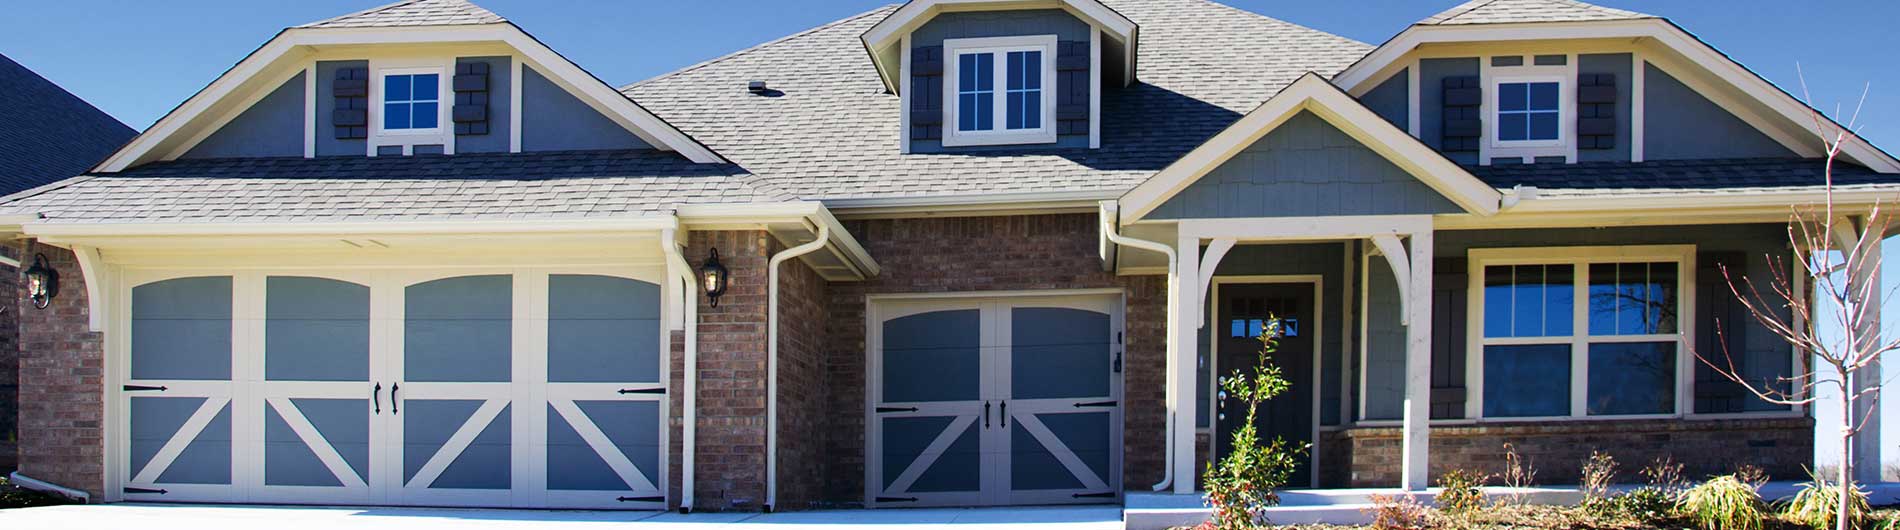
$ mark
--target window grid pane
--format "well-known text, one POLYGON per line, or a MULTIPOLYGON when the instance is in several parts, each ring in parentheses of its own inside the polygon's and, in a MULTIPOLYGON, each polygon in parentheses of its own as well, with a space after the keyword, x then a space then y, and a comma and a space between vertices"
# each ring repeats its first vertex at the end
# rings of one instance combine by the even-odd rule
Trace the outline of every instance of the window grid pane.
POLYGON ((1483 414, 1487 417, 1521 417, 1570 416, 1571 344, 1559 344, 1485 346, 1483 350, 1484 381, 1483 386, 1483 414))
POLYGON ((1587 414, 1594 415, 1665 414, 1675 411, 1676 342, 1600 343, 1590 345, 1588 351, 1587 414))
POLYGON ((1485 298, 1484 337, 1564 337, 1573 335, 1574 301, 1574 268, 1570 265, 1517 265, 1513 266, 1490 266, 1485 269, 1485 298))
POLYGON ((1678 264, 1671 262, 1649 263, 1600 263, 1590 265, 1589 333, 1596 336, 1673 334, 1677 332, 1677 307, 1680 302, 1677 290, 1678 264))
POLYGON ((993 81, 994 53, 971 53, 958 55, 958 131, 985 131, 993 129, 994 95, 993 81))
POLYGON ((1497 134, 1500 141, 1524 141, 1557 140, 1560 135, 1560 123, 1559 84, 1554 82, 1536 82, 1532 83, 1499 83, 1498 88, 1498 117, 1497 134))
POLYGON ((1041 127, 1041 51, 1018 51, 1007 53, 1007 93, 1006 128, 1011 130, 1036 129, 1041 127))
POLYGON ((437 127, 439 112, 439 76, 435 74, 399 74, 384 76, 384 129, 391 130, 418 129, 431 129, 437 127))

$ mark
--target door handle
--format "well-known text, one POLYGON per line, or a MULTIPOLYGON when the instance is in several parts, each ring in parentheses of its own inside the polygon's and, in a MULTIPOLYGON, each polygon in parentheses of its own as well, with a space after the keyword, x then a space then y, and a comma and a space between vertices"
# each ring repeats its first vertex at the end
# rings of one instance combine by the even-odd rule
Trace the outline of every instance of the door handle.
POLYGON ((984 428, 986 429, 990 427, 990 404, 988 401, 984 401, 984 428))
POLYGON ((372 397, 374 409, 373 410, 375 414, 380 414, 380 396, 381 386, 379 382, 375 384, 372 390, 372 397))
POLYGON ((999 401, 999 423, 1001 428, 1008 428, 1007 401, 999 401))
POLYGON ((392 383, 391 393, 392 409, 392 414, 399 414, 399 401, 397 394, 399 390, 399 383, 392 383))

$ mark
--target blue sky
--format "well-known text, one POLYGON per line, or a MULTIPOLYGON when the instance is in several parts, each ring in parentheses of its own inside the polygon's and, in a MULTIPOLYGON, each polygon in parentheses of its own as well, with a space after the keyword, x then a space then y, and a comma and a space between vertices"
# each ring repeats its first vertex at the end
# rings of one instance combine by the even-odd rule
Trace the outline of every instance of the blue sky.
MULTIPOLYGON (((380 5, 382 0, 284 1, 237 0, 62 0, 13 3, 0 21, 0 51, 135 128, 144 129, 284 27, 380 5)), ((1891 27, 1900 17, 1900 2, 1791 2, 1784 0, 1649 0, 1604 0, 1599 3, 1668 17, 1773 82, 1800 96, 1796 65, 1800 64, 1818 107, 1851 109, 1864 86, 1872 85, 1861 118, 1863 135, 1890 151, 1900 148, 1900 69, 1889 53, 1900 48, 1900 34, 1891 27)), ((697 0, 693 1, 523 0, 475 0, 507 18, 614 86, 634 82, 884 5, 884 0, 697 0)), ((1325 2, 1282 0, 1226 0, 1231 5, 1376 45, 1414 21, 1456 4, 1461 0, 1336 0, 1325 2)), ((1900 443, 1900 406, 1887 406, 1887 441, 1900 443)), ((1900 264, 1900 243, 1889 242, 1889 263, 1900 264)), ((1822 453, 1831 455, 1829 437, 1823 436, 1822 453)), ((1890 361, 1891 373, 1900 373, 1900 358, 1890 361)))

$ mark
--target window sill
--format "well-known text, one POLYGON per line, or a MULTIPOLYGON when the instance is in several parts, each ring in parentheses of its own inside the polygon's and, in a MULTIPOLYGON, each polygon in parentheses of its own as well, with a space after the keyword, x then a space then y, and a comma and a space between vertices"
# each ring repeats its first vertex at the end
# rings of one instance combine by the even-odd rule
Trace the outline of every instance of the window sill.
POLYGON ((1053 144, 1059 141, 1053 127, 1042 131, 996 133, 958 133, 947 131, 941 140, 943 147, 965 147, 984 146, 1053 144))

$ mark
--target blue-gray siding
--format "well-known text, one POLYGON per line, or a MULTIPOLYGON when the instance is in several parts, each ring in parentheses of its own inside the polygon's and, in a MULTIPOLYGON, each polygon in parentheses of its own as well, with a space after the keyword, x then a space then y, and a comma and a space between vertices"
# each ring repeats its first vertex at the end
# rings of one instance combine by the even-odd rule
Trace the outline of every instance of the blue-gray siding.
POLYGON ((524 66, 522 70, 522 151, 641 149, 650 147, 643 140, 531 68, 524 66))
MULTIPOLYGON (((505 56, 491 57, 465 57, 456 59, 458 64, 485 63, 489 66, 488 100, 487 111, 488 133, 479 135, 457 135, 455 139, 456 153, 489 153, 508 152, 510 147, 510 124, 511 83, 510 58, 505 56)), ((445 120, 449 114, 446 105, 443 109, 445 120)), ((445 122, 445 126, 453 126, 445 122)))
POLYGON ((1610 149, 1579 149, 1577 153, 1579 162, 1610 161, 1629 161, 1631 156, 1631 115, 1633 78, 1631 65, 1633 60, 1631 54, 1583 54, 1578 56, 1578 70, 1579 75, 1592 74, 1614 74, 1617 93, 1614 114, 1616 123, 1615 146, 1610 149))
MULTIPOLYGON (((942 46, 944 39, 1047 35, 1055 35, 1058 41, 1090 41, 1091 28, 1087 23, 1060 9, 1039 9, 981 12, 955 12, 939 14, 911 33, 911 48, 942 46)), ((1045 144, 1041 147, 1088 147, 1087 135, 1066 135, 1058 137, 1056 144, 1045 144)), ((911 151, 919 153, 946 152, 940 140, 914 140, 911 151)), ((1021 149, 1020 146, 951 148, 956 151, 991 151, 1021 149)), ((945 69, 954 67, 952 59, 945 57, 945 69)), ((1052 90, 1063 91, 1068 87, 1052 86, 1052 90)), ((945 120, 945 127, 954 126, 950 120, 945 120)), ((1058 83, 1055 78, 1046 83, 1058 83)))
POLYGON ((1644 155, 1647 160, 1741 158, 1771 157, 1784 158, 1797 156, 1780 144, 1653 65, 1645 63, 1645 124, 1644 155))
MULTIPOLYGON (((1429 58, 1420 60, 1419 102, 1420 108, 1420 138, 1430 147, 1442 150, 1443 144, 1440 126, 1443 122, 1443 108, 1442 104, 1443 80, 1448 77, 1459 76, 1478 76, 1480 71, 1480 60, 1475 58, 1429 58)), ((1449 158, 1461 164, 1477 164, 1477 152, 1446 153, 1449 158)))
POLYGON ((1402 69, 1390 78, 1375 87, 1360 98, 1360 102, 1379 116, 1402 130, 1407 130, 1409 123, 1409 69, 1402 69))
POLYGON ((184 154, 180 158, 233 158, 302 156, 304 151, 305 95, 306 73, 299 73, 256 102, 184 154))
POLYGON ((339 139, 335 137, 332 117, 336 107, 335 99, 332 95, 337 70, 348 68, 367 68, 369 62, 362 60, 348 61, 316 61, 315 68, 317 77, 316 84, 316 156, 341 156, 348 155, 363 156, 367 153, 365 139, 339 139))
POLYGON ((1304 110, 1168 200, 1147 217, 1155 219, 1457 213, 1463 210, 1430 187, 1316 115, 1304 110))
MULTIPOLYGON (((1342 243, 1313 243, 1280 245, 1240 245, 1231 250, 1216 268, 1216 276, 1293 275, 1321 275, 1323 284, 1321 298, 1317 301, 1324 327, 1319 343, 1321 358, 1321 424, 1338 425, 1341 394, 1340 379, 1344 372, 1343 338, 1345 308, 1340 304, 1344 282, 1344 254, 1346 246, 1342 243)), ((1210 337, 1204 332, 1197 334, 1200 359, 1200 379, 1196 387, 1198 410, 1207 411, 1211 377, 1209 371, 1210 337)), ((1214 314, 1204 315, 1205 329, 1214 329, 1214 314)), ((1206 427, 1208 418, 1198 414, 1197 426, 1206 427)))

